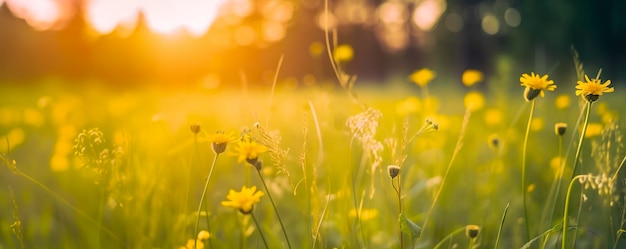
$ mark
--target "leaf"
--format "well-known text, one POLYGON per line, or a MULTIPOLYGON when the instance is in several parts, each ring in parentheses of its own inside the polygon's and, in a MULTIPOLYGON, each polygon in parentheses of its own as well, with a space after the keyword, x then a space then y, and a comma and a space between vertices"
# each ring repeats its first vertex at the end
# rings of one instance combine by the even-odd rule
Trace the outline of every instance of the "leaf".
POLYGON ((412 238, 418 238, 420 237, 422 228, 421 227, 405 217, 403 213, 401 213, 399 217, 400 226, 402 232, 408 235, 412 238))

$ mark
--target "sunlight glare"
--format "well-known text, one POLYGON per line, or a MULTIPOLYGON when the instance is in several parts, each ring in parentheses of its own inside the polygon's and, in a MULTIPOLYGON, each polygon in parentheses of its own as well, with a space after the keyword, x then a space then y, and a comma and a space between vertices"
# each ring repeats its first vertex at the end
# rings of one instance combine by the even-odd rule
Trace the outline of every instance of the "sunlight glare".
POLYGON ((57 2, 53 0, 6 0, 7 6, 16 17, 23 19, 31 26, 38 30, 44 30, 50 28, 61 19, 61 9, 57 2))
POLYGON ((217 16, 219 9, 226 0, 211 0, 207 1, 199 0, 156 0, 152 1, 138 0, 96 0, 88 2, 86 19, 87 18, 93 27, 101 34, 107 34, 112 32, 118 25, 127 26, 134 26, 141 11, 144 14, 147 26, 154 32, 162 34, 170 34, 185 30, 191 34, 197 36, 203 35, 208 29, 217 16))
POLYGON ((137 20, 137 14, 139 11, 140 6, 138 2, 122 0, 94 0, 87 3, 86 12, 86 18, 92 27, 101 34, 108 34, 114 31, 115 28, 119 25, 129 28, 133 28, 136 24, 137 20))
POLYGON ((412 20, 420 29, 424 31, 428 31, 432 30, 439 19, 444 12, 446 8, 446 2, 438 0, 427 0, 422 2, 416 7, 414 11, 412 20))

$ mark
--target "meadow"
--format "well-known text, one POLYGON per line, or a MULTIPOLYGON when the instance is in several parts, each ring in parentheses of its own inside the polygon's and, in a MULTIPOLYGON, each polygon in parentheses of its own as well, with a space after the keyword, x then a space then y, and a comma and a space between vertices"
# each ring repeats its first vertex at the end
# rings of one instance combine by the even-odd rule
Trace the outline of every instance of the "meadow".
POLYGON ((624 174, 620 170, 625 158, 621 119, 623 90, 604 83, 612 76, 587 72, 590 79, 585 79, 580 64, 578 73, 565 79, 541 78, 547 72, 519 72, 505 66, 495 75, 486 75, 474 70, 461 75, 438 73, 426 68, 386 84, 362 84, 337 67, 338 81, 284 81, 277 70, 273 84, 257 85, 240 82, 208 88, 197 87, 112 89, 98 83, 69 84, 58 79, 47 79, 31 86, 3 83, 0 101, 0 183, 0 248, 515 248, 623 248, 626 244, 622 236, 625 221, 624 174))

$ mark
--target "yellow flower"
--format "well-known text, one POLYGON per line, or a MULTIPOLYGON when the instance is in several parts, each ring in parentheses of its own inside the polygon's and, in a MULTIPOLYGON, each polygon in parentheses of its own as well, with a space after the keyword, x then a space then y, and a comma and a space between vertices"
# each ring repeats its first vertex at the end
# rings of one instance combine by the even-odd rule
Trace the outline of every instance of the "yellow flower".
POLYGON ((200 240, 198 240, 188 239, 187 244, 186 242, 186 247, 181 247, 181 249, 183 248, 192 249, 204 249, 205 247, 204 243, 200 240))
POLYGON ((436 76, 436 72, 433 71, 427 68, 422 68, 422 69, 414 71, 409 77, 410 80, 421 87, 423 87, 430 83, 436 76))
POLYGON ((557 109, 562 110, 568 108, 570 105, 570 99, 569 95, 565 94, 561 94, 556 98, 555 103, 557 109))
POLYGON ((601 134, 603 129, 603 125, 599 123, 589 123, 587 127, 587 129, 585 133, 585 138, 588 138, 597 136, 601 134))
POLYGON ((567 123, 560 122, 555 124, 555 134, 559 136, 563 136, 565 133, 567 129, 567 123))
POLYGON ((209 136, 209 142, 211 142, 213 151, 217 154, 224 152, 226 148, 227 143, 228 143, 235 140, 233 136, 233 132, 225 133, 221 131, 217 131, 217 132, 209 136))
POLYGON ((483 81, 484 77, 483 73, 481 71, 470 69, 463 71, 462 78, 462 82, 465 86, 469 87, 479 82, 483 81))
POLYGON ((422 104, 418 98, 414 97, 410 96, 412 97, 408 97, 396 104, 396 113, 401 116, 404 117, 408 115, 413 113, 417 113, 422 107, 422 104))
POLYGON ((208 231, 204 230, 202 230, 198 233, 197 238, 197 239, 202 241, 203 240, 208 240, 211 236, 211 235, 208 231))
POLYGON ((349 211, 348 216, 351 218, 356 218, 358 213, 358 217, 363 221, 367 221, 373 219, 377 217, 379 213, 377 209, 368 209, 366 208, 361 210, 359 214, 358 211, 358 210, 353 208, 349 211))
POLYGON ((236 154, 238 158, 237 161, 240 163, 246 161, 253 165, 257 162, 258 156, 260 154, 267 151, 267 147, 263 145, 259 144, 254 141, 250 141, 249 139, 244 139, 244 141, 239 141, 237 150, 236 154))
POLYGON ((333 54, 334 60, 337 62, 348 62, 352 60, 354 55, 354 53, 353 49, 350 45, 344 44, 343 44, 336 47, 333 54))
POLYGON ((475 239, 479 234, 480 228, 478 225, 467 225, 466 228, 466 236, 471 239, 475 239))
POLYGON ((524 94, 525 100, 529 101, 535 98, 538 94, 544 96, 543 90, 547 90, 552 91, 557 87, 552 80, 548 80, 548 76, 547 74, 541 77, 533 72, 531 72, 531 75, 523 74, 520 78, 521 86, 527 87, 524 94))
POLYGON ((500 148, 501 142, 501 140, 498 134, 493 134, 489 136, 487 140, 488 140, 488 143, 489 147, 495 150, 496 148, 497 150, 499 146, 500 148))
POLYGON ((539 131, 543 129, 544 125, 544 120, 541 118, 533 118, 531 122, 531 127, 530 127, 532 131, 539 131))
POLYGON ((484 103, 485 101, 483 96, 480 92, 474 91, 473 91, 466 94, 464 100, 464 104, 466 108, 472 111, 476 111, 481 109, 484 107, 484 103))
POLYGON ((484 120, 485 118, 485 123, 490 126, 495 126, 501 124, 503 120, 503 116, 502 112, 498 109, 493 108, 488 110, 485 113, 484 120))
POLYGON ((242 186, 241 192, 237 192, 233 189, 229 190, 227 197, 228 201, 222 201, 220 205, 227 207, 231 207, 237 209, 244 214, 249 214, 252 210, 254 204, 260 202, 260 198, 265 194, 260 191, 256 192, 256 185, 249 188, 242 186))
POLYGON ((603 84, 600 79, 594 79, 590 80, 586 74, 585 76, 585 82, 577 81, 576 92, 576 96, 581 96, 589 102, 593 102, 597 100, 599 96, 604 93, 613 92, 615 88, 607 86, 612 82, 608 80, 603 84))

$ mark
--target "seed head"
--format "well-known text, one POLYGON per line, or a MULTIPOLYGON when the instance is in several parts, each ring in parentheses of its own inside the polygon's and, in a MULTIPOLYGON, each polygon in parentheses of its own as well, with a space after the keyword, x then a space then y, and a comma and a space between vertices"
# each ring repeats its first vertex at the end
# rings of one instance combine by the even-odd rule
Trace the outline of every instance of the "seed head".
POLYGON ((388 174, 391 178, 392 179, 396 178, 399 174, 401 169, 399 166, 395 165, 389 165, 387 168, 388 174))

